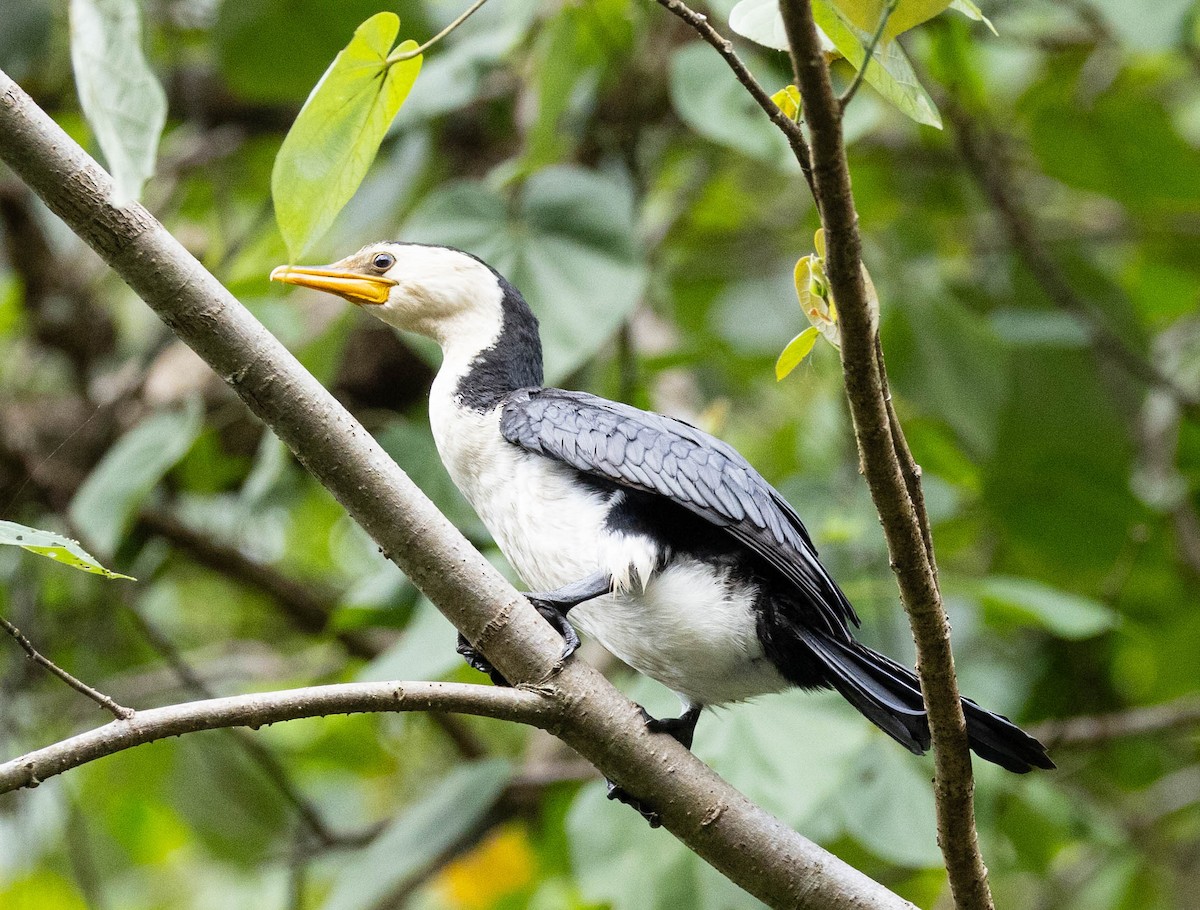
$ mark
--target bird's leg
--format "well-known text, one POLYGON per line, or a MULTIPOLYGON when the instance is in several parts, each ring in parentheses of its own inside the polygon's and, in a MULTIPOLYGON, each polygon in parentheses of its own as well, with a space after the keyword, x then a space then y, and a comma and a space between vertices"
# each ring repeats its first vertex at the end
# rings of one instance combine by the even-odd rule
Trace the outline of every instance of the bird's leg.
POLYGON ((567 619, 567 615, 571 609, 581 603, 613 592, 613 579, 606 570, 599 570, 578 581, 548 592, 532 592, 525 595, 538 611, 564 638, 564 647, 561 659, 565 660, 579 647, 580 641, 576 632, 567 619))
POLYGON ((702 709, 701 705, 690 705, 682 716, 676 718, 656 719, 651 716, 641 707, 641 711, 647 727, 651 732, 668 734, 687 749, 691 750, 695 731, 702 709))
MULTIPOLYGON (((668 734, 690 751, 693 742, 694 734, 702 709, 701 705, 690 705, 683 715, 677 718, 657 719, 648 714, 644 708, 639 707, 647 728, 652 732, 668 734)), ((643 816, 652 828, 661 827, 661 817, 657 811, 630 794, 610 780, 606 780, 607 788, 607 798, 621 802, 633 808, 643 816)))
MULTIPOLYGON (((612 576, 602 569, 580 580, 548 592, 529 593, 525 595, 534 607, 564 638, 564 646, 560 660, 565 660, 579 647, 580 641, 576 632, 567 619, 567 613, 576 605, 611 592, 613 588, 612 576)), ((500 686, 509 686, 508 682, 490 663, 482 653, 475 649, 463 635, 459 632, 456 650, 472 668, 488 674, 494 684, 500 686)))

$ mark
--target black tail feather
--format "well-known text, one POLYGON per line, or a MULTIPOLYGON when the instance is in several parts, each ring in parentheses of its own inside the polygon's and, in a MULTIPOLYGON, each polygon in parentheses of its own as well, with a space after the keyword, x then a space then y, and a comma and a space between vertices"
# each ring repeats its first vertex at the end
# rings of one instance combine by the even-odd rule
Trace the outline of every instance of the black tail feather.
MULTIPOLYGON (((930 748, 930 734, 918 678, 913 671, 854 641, 840 641, 814 631, 800 630, 798 634, 828 672, 827 682, 858 710, 887 734, 916 754, 924 754, 930 748)), ((1053 769, 1054 765, 1043 745, 1003 716, 987 711, 968 698, 962 700, 970 748, 980 757, 1017 773, 1026 773, 1034 768, 1053 769)))

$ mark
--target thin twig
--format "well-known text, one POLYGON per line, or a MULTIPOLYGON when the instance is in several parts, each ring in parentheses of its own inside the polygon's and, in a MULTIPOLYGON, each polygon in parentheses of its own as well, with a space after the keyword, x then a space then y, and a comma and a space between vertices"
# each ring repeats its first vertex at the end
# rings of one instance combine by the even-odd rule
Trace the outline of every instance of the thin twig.
POLYGON ((1156 705, 1138 707, 1103 715, 1077 717, 1045 722, 1030 731, 1048 745, 1093 746, 1124 738, 1188 730, 1200 726, 1200 697, 1189 695, 1172 701, 1156 705))
POLYGON ((10 636, 14 638, 27 655, 30 660, 42 667, 74 689, 106 709, 118 719, 124 721, 133 718, 136 712, 132 709, 119 704, 112 698, 84 683, 57 665, 37 651, 29 640, 21 633, 19 629, 0 616, 0 625, 10 636))
POLYGON ((897 5, 900 0, 890 0, 882 10, 878 24, 865 49, 863 61, 849 87, 839 100, 840 109, 843 114, 863 82, 868 68, 872 62, 874 53, 879 45, 888 22, 897 5))
POLYGON ((860 234, 842 134, 841 107, 833 91, 829 70, 821 48, 810 0, 782 0, 780 5, 812 142, 814 176, 827 249, 826 272, 839 309, 843 371, 862 467, 885 533, 892 565, 917 647, 917 666, 934 748, 938 843, 942 850, 955 903, 962 910, 992 910, 993 904, 975 826, 973 773, 950 641, 950 630, 939 588, 918 473, 889 400, 876 317, 863 275, 860 234))
POLYGON ((758 82, 735 52, 731 41, 723 37, 708 21, 707 17, 692 10, 680 0, 655 0, 662 6, 690 26, 704 40, 718 51, 738 80, 771 120, 784 134, 816 200, 816 192, 812 169, 812 159, 808 143, 798 123, 787 116, 758 82))
POLYGON ((129 719, 111 723, 0 764, 0 793, 33 786, 65 771, 139 745, 192 732, 233 727, 257 727, 295 719, 342 714, 379 712, 446 711, 479 715, 544 727, 555 727, 561 719, 561 709, 552 700, 533 691, 480 685, 427 682, 385 682, 340 684, 225 697, 139 711, 129 719))
POLYGON ((482 7, 487 0, 477 0, 471 6, 435 36, 416 48, 408 51, 395 53, 389 56, 386 61, 388 65, 412 59, 420 55, 435 45, 465 22, 472 14, 482 7))

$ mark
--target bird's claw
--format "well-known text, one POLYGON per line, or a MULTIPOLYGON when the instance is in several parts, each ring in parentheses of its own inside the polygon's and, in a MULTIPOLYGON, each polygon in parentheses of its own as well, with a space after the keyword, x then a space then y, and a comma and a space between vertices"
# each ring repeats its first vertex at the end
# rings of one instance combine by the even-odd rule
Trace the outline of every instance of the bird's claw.
POLYGON ((564 639, 564 645, 559 661, 566 661, 579 647, 581 642, 575 630, 562 610, 556 606, 532 595, 526 595, 529 601, 539 613, 564 639))
POLYGON ((629 806, 637 811, 647 822, 651 828, 657 828, 661 826, 662 820, 658 812, 627 792, 612 781, 606 779, 607 791, 607 799, 617 801, 629 806))
POLYGON ((681 717, 660 719, 652 717, 640 704, 638 707, 648 730, 653 733, 664 733, 669 735, 686 748, 690 750, 692 746, 695 728, 695 720, 685 715, 681 717))
POLYGON ((456 651, 462 656, 470 667, 488 675, 494 685, 502 687, 510 687, 510 683, 500 673, 486 658, 483 654, 474 648, 462 633, 458 633, 456 651))
MULTIPOLYGON (((536 610, 557 630, 564 640, 564 644, 560 659, 560 663, 570 657, 580 647, 580 639, 563 612, 552 604, 531 596, 529 600, 536 610)), ((511 687, 502 674, 459 632, 456 650, 473 669, 487 674, 496 686, 511 687)))

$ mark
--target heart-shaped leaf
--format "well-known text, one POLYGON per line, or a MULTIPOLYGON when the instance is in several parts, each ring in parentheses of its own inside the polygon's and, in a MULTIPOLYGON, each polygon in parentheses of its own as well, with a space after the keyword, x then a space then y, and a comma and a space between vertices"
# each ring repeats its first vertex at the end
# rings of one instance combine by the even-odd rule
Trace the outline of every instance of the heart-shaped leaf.
POLYGON ((634 198, 628 185, 619 179, 573 167, 554 167, 540 171, 524 182, 514 203, 483 182, 455 183, 427 197, 412 215, 403 232, 406 239, 450 245, 483 257, 523 293, 540 321, 548 383, 559 381, 598 350, 639 302, 646 280, 645 266, 634 241, 634 198))

